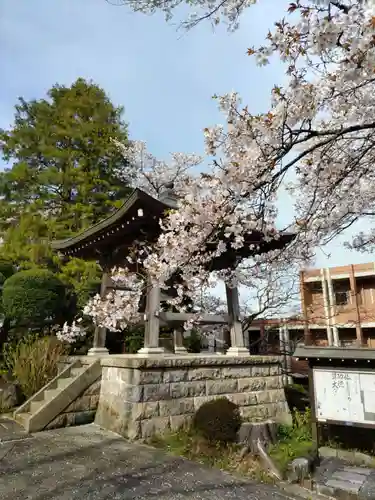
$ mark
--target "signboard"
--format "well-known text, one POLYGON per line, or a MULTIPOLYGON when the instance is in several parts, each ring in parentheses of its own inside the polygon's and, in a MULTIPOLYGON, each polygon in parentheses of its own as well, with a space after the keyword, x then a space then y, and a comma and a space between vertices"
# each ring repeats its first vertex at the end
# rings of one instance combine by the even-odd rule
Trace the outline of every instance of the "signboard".
POLYGON ((347 369, 313 368, 313 375, 316 419, 321 422, 332 420, 338 422, 358 424, 375 424, 375 371, 347 369))

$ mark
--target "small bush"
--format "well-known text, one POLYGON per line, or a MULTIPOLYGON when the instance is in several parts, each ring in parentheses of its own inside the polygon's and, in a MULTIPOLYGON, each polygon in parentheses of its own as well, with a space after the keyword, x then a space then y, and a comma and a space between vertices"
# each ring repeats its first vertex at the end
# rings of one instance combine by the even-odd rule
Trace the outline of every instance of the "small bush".
POLYGON ((54 337, 46 337, 40 338, 31 335, 14 344, 7 344, 4 348, 3 354, 5 366, 9 371, 18 383, 24 395, 28 398, 37 392, 53 378, 57 375, 58 367, 58 363, 61 356, 65 354, 65 347, 54 337))
POLYGON ((6 280, 3 287, 2 303, 5 316, 12 320, 18 325, 26 325, 29 327, 42 327, 46 322, 57 323, 61 321, 56 320, 63 316, 67 306, 67 297, 65 285, 52 273, 41 268, 18 272, 6 280))
POLYGON ((144 346, 144 334, 138 333, 136 332, 135 334, 131 334, 126 336, 124 341, 126 353, 135 354, 144 346))
POLYGON ((201 351, 201 335, 194 329, 193 329, 188 337, 185 337, 183 341, 186 348, 188 352, 195 353, 200 353, 201 351))
POLYGON ((0 258, 0 273, 7 279, 12 276, 15 272, 15 267, 14 267, 13 263, 7 260, 3 259, 0 258))
POLYGON ((195 414, 193 421, 193 426, 199 434, 209 441, 213 442, 216 441, 220 443, 228 443, 235 442, 242 422, 238 406, 231 402, 226 398, 218 398, 202 405, 195 414))

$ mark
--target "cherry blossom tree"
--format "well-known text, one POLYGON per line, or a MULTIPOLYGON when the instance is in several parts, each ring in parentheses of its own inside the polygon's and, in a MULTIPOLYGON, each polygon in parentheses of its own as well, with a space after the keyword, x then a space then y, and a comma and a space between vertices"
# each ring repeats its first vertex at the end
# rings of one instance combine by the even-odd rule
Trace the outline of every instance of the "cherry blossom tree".
POLYGON ((245 9, 256 3, 256 0, 105 0, 110 4, 119 6, 125 5, 134 11, 146 14, 153 14, 159 11, 163 12, 167 21, 171 21, 179 7, 186 5, 194 10, 182 24, 185 28, 189 29, 194 27, 200 22, 204 20, 210 20, 213 25, 218 25, 223 20, 227 23, 230 30, 234 30, 238 28, 239 22, 239 18, 245 9))
MULTIPOLYGON (((287 80, 286 86, 275 85, 272 91, 270 108, 266 113, 254 115, 235 92, 216 98, 226 124, 204 129, 207 156, 212 159, 212 170, 193 177, 187 175, 179 185, 179 206, 161 222, 161 234, 156 244, 138 257, 143 267, 153 279, 163 286, 178 272, 181 278, 176 285, 178 297, 173 299, 173 306, 181 305, 183 297, 192 297, 221 279, 231 286, 253 287, 264 278, 266 269, 273 276, 312 259, 316 246, 325 244, 363 217, 373 217, 375 212, 374 133, 375 3, 371 1, 297 0, 285 6, 290 15, 279 21, 269 33, 263 46, 249 48, 248 53, 261 66, 268 64, 271 56, 276 55, 285 65, 287 80), (245 247, 253 249, 253 257, 228 268, 212 272, 211 262, 230 249, 239 250, 245 247), (282 237, 287 232, 293 232, 294 238, 285 248, 261 253, 261 244, 255 241, 249 242, 246 235, 260 233, 265 242, 282 237), (280 189, 286 189, 295 200, 294 215, 282 228, 278 223, 280 189)), ((126 4, 135 10, 147 13, 163 10, 169 20, 177 8, 185 3, 198 10, 185 24, 190 28, 202 19, 209 19, 215 24, 225 19, 230 29, 237 29, 240 14, 255 1, 237 0, 136 0, 125 0, 126 4)), ((367 234, 358 233, 351 244, 357 248, 371 248, 375 241, 375 228, 370 228, 367 234)), ((135 148, 134 155, 139 155, 141 149, 135 148)))
MULTIPOLYGON (((281 257, 309 259, 315 246, 327 242, 364 216, 372 217, 374 212, 373 165, 373 111, 375 8, 372 2, 317 0, 291 3, 288 8, 291 17, 276 23, 274 31, 268 34, 266 44, 259 48, 250 48, 248 52, 261 65, 267 64, 270 56, 276 53, 285 64, 288 82, 285 87, 275 86, 272 92, 272 104, 269 112, 254 116, 235 93, 218 98, 219 105, 226 117, 226 125, 205 129, 207 153, 214 158, 212 171, 191 185, 177 212, 171 214, 159 241, 159 253, 149 262, 162 276, 188 262, 185 278, 199 275, 201 279, 207 277, 201 271, 213 255, 226 250, 226 241, 240 249, 245 232, 260 230, 268 237, 274 237, 288 229, 298 234, 289 250, 266 255, 265 260, 256 258, 255 271, 264 262, 277 262, 281 257), (296 180, 286 186, 295 199, 295 219, 289 228, 276 229, 277 201, 280 188, 285 185, 288 174, 294 174, 296 180), (208 241, 217 239, 218 243, 216 252, 203 252, 208 241)), ((207 1, 189 2, 207 11, 207 17, 218 15, 234 23, 243 10, 253 2, 231 1, 223 2, 207 1)), ((169 15, 181 2, 156 2, 144 0, 136 9, 151 12, 161 6, 169 15)), ((356 247, 373 242, 373 231, 366 235, 361 234, 353 241, 356 247)), ((244 278, 237 269, 235 278, 239 282, 254 278, 251 274, 244 278)))
POLYGON ((132 179, 132 187, 139 188, 155 197, 159 197, 168 185, 173 185, 176 193, 194 177, 194 167, 197 167, 203 160, 201 156, 195 154, 171 153, 171 160, 169 163, 158 159, 148 151, 145 141, 130 141, 126 145, 116 140, 113 140, 127 161, 128 167, 121 167, 121 171, 117 172, 119 178, 128 179, 132 179))

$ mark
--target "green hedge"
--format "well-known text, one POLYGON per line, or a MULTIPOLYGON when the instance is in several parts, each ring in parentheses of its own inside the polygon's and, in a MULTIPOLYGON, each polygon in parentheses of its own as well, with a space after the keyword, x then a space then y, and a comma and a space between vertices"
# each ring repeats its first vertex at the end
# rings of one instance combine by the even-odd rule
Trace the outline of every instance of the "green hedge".
POLYGON ((6 280, 3 287, 2 301, 4 314, 18 325, 37 326, 42 326, 47 322, 60 323, 67 307, 67 295, 65 286, 52 272, 42 269, 32 269, 18 272, 6 280))

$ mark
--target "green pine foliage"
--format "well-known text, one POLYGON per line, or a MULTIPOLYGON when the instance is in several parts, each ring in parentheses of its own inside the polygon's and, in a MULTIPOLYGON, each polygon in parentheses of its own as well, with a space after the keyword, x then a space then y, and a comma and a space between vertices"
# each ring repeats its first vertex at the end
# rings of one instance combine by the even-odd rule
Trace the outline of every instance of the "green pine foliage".
POLYGON ((110 138, 127 142, 127 127, 123 120, 123 109, 114 105, 104 91, 97 85, 80 78, 70 86, 56 85, 49 90, 46 98, 28 101, 21 97, 15 108, 14 123, 9 130, 0 130, 0 148, 4 160, 10 164, 0 175, 0 236, 4 239, 2 253, 22 267, 30 267, 30 262, 45 266, 51 266, 52 256, 48 243, 54 239, 62 239, 80 231, 104 218, 120 205, 129 193, 129 184, 122 174, 126 162, 110 138))

